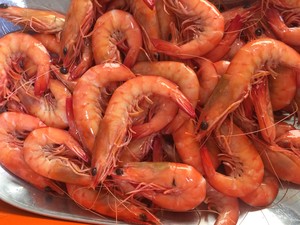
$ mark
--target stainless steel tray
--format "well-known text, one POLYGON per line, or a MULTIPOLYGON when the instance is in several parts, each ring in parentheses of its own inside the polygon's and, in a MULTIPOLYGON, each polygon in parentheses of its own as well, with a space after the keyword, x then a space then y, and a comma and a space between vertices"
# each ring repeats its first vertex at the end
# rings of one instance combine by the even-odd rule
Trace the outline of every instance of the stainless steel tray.
MULTIPOLYGON (((103 217, 89 211, 83 209, 67 197, 57 196, 38 190, 27 183, 8 172, 0 165, 0 199, 7 203, 24 210, 41 215, 59 219, 80 222, 95 224, 116 224, 115 220, 103 217)), ((257 209, 249 207, 241 203, 241 215, 237 225, 251 225, 255 224, 264 225, 300 225, 300 186, 284 183, 277 198, 270 207, 263 209, 257 209)), ((164 225, 188 224, 189 225, 209 225, 214 224, 215 219, 213 215, 206 213, 205 209, 200 208, 191 212, 183 213, 160 212, 158 215, 164 225)), ((5 0, 0 3, 5 3, 25 7, 49 9, 61 12, 65 12, 69 4, 69 0, 54 0, 50 1, 44 0, 5 0)), ((0 36, 9 32, 19 29, 18 27, 0 18, 0 36)), ((126 224, 119 221, 116 222, 119 224, 126 224)))

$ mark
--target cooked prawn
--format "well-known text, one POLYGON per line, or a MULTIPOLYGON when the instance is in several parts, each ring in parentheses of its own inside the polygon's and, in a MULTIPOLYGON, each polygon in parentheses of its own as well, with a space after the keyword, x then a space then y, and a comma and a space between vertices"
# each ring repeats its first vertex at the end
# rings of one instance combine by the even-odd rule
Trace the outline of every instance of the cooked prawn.
POLYGON ((224 19, 222 15, 213 4, 206 0, 164 0, 166 10, 175 14, 180 20, 180 32, 182 41, 178 43, 172 43, 158 39, 151 39, 156 51, 181 58, 192 58, 201 56, 207 53, 215 47, 219 43, 223 36, 224 32, 224 19))
POLYGON ((220 126, 220 127, 216 134, 218 140, 218 144, 222 146, 221 150, 224 154, 219 154, 219 159, 228 166, 227 175, 221 173, 216 171, 213 166, 206 147, 203 147, 201 151, 202 160, 207 182, 218 191, 230 196, 237 197, 241 197, 246 195, 257 189, 263 180, 264 170, 264 165, 259 154, 249 138, 234 124, 229 120, 225 120, 220 126))
POLYGON ((191 166, 184 164, 168 162, 131 162, 133 163, 128 163, 121 167, 116 168, 112 176, 116 182, 121 181, 130 183, 134 189, 126 194, 131 195, 139 194, 150 200, 158 206, 172 211, 181 212, 193 209, 203 202, 206 195, 206 182, 202 175, 197 170, 191 166))
MULTIPOLYGON (((300 28, 298 27, 288 27, 277 9, 275 8, 268 8, 266 12, 267 20, 269 24, 274 32, 279 38, 279 39, 287 44, 297 46, 299 46, 300 28)), ((299 6, 300 8, 300 3, 299 6)))
POLYGON ((191 117, 195 116, 194 108, 184 95, 181 93, 176 85, 167 79, 157 76, 140 76, 129 80, 124 83, 115 90, 106 109, 104 117, 100 123, 93 150, 92 161, 92 167, 94 178, 94 187, 105 180, 105 179, 112 171, 115 166, 118 155, 120 151, 130 137, 126 135, 131 125, 130 118, 130 114, 137 104, 139 100, 153 94, 168 98, 177 103, 181 109, 188 113, 191 117))
POLYGON ((156 225, 161 224, 158 218, 155 217, 152 213, 147 210, 147 208, 139 203, 135 203, 127 200, 122 197, 115 194, 108 190, 103 186, 100 191, 91 189, 87 187, 77 186, 79 185, 66 184, 68 193, 73 200, 82 207, 87 210, 91 210, 102 215, 106 216, 127 222, 144 225, 156 225))
POLYGON ((67 131, 61 129, 48 127, 35 129, 28 135, 24 142, 23 153, 24 151, 24 158, 27 164, 37 173, 48 178, 67 183, 82 185, 90 185, 92 180, 89 167, 85 166, 84 161, 88 161, 88 157, 79 144, 67 131))
POLYGON ((45 47, 38 41, 29 34, 14 32, 16 33, 11 33, 4 36, 0 39, 0 72, 1 70, 0 79, 0 100, 1 102, 7 98, 9 93, 8 87, 12 84, 8 84, 10 79, 8 76, 10 74, 12 59, 13 59, 21 55, 30 58, 37 67, 37 72, 35 76, 35 81, 34 94, 39 96, 43 94, 48 88, 50 64, 50 57, 45 47))
POLYGON ((208 206, 208 210, 212 210, 217 212, 217 218, 214 224, 215 225, 236 225, 239 218, 240 213, 240 209, 238 200, 236 197, 232 197, 222 194, 224 193, 219 192, 212 187, 208 184, 207 183, 206 197, 204 201, 208 206))
POLYGON ((62 14, 54 11, 37 9, 33 9, 14 6, 10 6, 4 3, 0 4, 0 17, 7 19, 14 23, 14 24, 23 26, 27 30, 32 30, 38 33, 53 34, 57 34, 62 31, 65 21, 65 16, 62 14))
POLYGON ((33 185, 35 187, 42 190, 53 190, 59 193, 63 193, 62 192, 53 181, 40 175, 30 168, 24 160, 23 155, 23 151, 24 139, 27 137, 28 133, 35 129, 40 128, 46 126, 43 122, 37 118, 23 113, 9 112, 5 112, 0 114, 0 149, 1 147, 0 156, 0 161, 1 165, 11 172, 17 176, 33 185))
POLYGON ((98 18, 95 24, 92 35, 92 46, 95 63, 98 64, 106 62, 123 62, 124 65, 128 67, 132 67, 136 61, 142 46, 142 34, 139 26, 131 14, 121 10, 112 10, 107 12, 98 18), (121 55, 119 49, 124 49, 126 56, 122 61, 121 55))
POLYGON ((65 20, 65 25, 64 23, 63 29, 61 33, 61 46, 60 50, 63 61, 63 66, 67 69, 73 65, 80 53, 83 48, 84 43, 84 39, 88 34, 91 30, 92 26, 94 23, 96 10, 94 8, 92 0, 71 0, 70 3, 65 20))
POLYGON ((281 147, 279 145, 273 144, 272 145, 268 144, 256 137, 252 136, 253 143, 256 147, 259 152, 262 159, 264 163, 265 168, 273 174, 278 178, 282 180, 288 181, 296 184, 300 184, 300 177, 297 172, 300 168, 300 161, 299 154, 281 147))
POLYGON ((268 38, 261 38, 248 43, 238 51, 232 60, 225 74, 220 79, 215 89, 202 110, 198 121, 197 130, 199 131, 196 138, 201 139, 211 131, 216 126, 218 122, 224 118, 231 112, 235 110, 248 95, 251 88, 251 80, 253 79, 253 75, 263 66, 268 66, 270 67, 279 65, 283 65, 292 68, 300 68, 300 54, 293 49, 282 42, 268 38), (287 54, 282 54, 283 51, 287 54))

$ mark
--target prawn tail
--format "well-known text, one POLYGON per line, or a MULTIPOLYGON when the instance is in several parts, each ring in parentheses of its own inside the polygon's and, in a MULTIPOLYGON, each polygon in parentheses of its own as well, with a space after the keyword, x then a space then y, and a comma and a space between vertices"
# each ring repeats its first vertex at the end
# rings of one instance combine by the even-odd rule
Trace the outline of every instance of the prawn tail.
POLYGON ((194 108, 190 101, 181 93, 175 93, 175 101, 183 111, 187 113, 190 117, 194 118, 196 117, 196 113, 194 108))
POLYGON ((45 73, 41 74, 38 71, 36 79, 34 86, 34 94, 37 96, 42 96, 48 88, 50 79, 50 67, 46 66, 49 68, 46 68, 45 73))
POLYGON ((164 53, 168 55, 175 56, 180 55, 180 48, 176 45, 174 44, 160 39, 150 38, 151 41, 153 45, 155 50, 159 52, 164 53))
POLYGON ((123 63, 126 67, 130 68, 134 65, 136 61, 138 56, 137 52, 141 51, 139 50, 141 49, 131 48, 127 53, 125 58, 123 62, 123 63))

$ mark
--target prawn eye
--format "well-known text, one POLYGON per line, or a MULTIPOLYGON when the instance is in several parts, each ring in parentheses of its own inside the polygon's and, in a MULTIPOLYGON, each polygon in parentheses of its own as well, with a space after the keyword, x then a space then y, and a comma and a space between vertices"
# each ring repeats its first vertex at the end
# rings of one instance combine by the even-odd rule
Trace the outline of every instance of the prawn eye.
POLYGON ((115 171, 116 174, 120 176, 123 175, 123 169, 119 168, 118 167, 115 171))
POLYGON ((143 213, 139 215, 139 217, 141 221, 146 222, 147 220, 147 215, 143 213))
POLYGON ((208 123, 206 121, 202 121, 200 125, 200 129, 203 130, 207 130, 208 128, 208 123))
POLYGON ((67 51, 67 47, 64 47, 63 50, 63 54, 66 55, 68 50, 67 51))
POLYGON ((5 9, 9 7, 8 4, 4 3, 1 3, 0 6, 0 8, 5 9))
POLYGON ((255 31, 255 35, 258 37, 262 35, 263 33, 263 29, 261 28, 257 28, 255 31))
POLYGON ((62 66, 60 69, 60 72, 63 74, 67 74, 68 73, 68 69, 67 68, 62 66))
POLYGON ((94 167, 91 171, 91 175, 94 176, 97 174, 97 168, 94 167))

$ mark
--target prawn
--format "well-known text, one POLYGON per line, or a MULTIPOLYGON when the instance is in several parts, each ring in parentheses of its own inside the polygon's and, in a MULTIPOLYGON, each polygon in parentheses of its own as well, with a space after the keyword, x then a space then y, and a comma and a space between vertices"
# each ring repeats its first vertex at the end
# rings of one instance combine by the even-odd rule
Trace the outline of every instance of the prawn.
POLYGON ((182 93, 174 83, 164 78, 157 76, 138 76, 140 77, 132 78, 124 83, 115 90, 109 102, 102 120, 99 125, 98 131, 93 149, 92 162, 92 169, 94 177, 94 181, 93 185, 94 187, 105 180, 106 176, 111 173, 116 164, 116 160, 120 151, 130 137, 126 136, 127 133, 131 125, 130 120, 130 114, 137 104, 139 100, 151 95, 158 95, 170 99, 178 104, 181 109, 182 109, 192 117, 195 117, 194 107, 182 93))
POLYGON ((247 43, 238 51, 232 60, 225 74, 220 79, 212 94, 209 98, 203 109, 202 109, 198 120, 197 129, 197 139, 202 139, 205 135, 209 134, 216 125, 231 112, 235 110, 248 95, 251 88, 251 84, 254 74, 263 66, 272 66, 283 65, 290 68, 300 68, 300 55, 292 48, 280 41, 269 38, 261 38, 247 43), (286 52, 288 54, 282 54, 282 52, 286 52))
POLYGON ((127 80, 136 77, 128 68, 121 64, 115 63, 104 63, 92 67, 79 78, 73 92, 73 104, 74 120, 80 136, 82 140, 81 140, 86 149, 92 152, 95 140, 98 130, 99 123, 103 117, 108 97, 106 96, 109 89, 108 87, 119 82, 123 82, 127 80))
POLYGON ((74 64, 82 49, 84 44, 84 39, 88 34, 91 30, 92 26, 94 23, 96 11, 91 0, 72 0, 70 3, 65 20, 62 32, 61 33, 61 37, 60 42, 61 40, 60 50, 63 62, 63 67, 67 69, 74 64))
MULTIPOLYGON (((300 45, 299 43, 300 29, 299 27, 288 27, 285 23, 284 19, 281 16, 278 10, 274 8, 268 8, 266 12, 266 17, 268 18, 267 20, 273 31, 279 38, 279 39, 287 44, 291 45, 298 46, 300 45)), ((300 8, 300 3, 299 6, 300 8)))
POLYGON ((9 78, 8 76, 11 72, 11 64, 13 59, 19 56, 27 56, 37 67, 37 71, 35 76, 34 89, 34 94, 38 96, 42 95, 47 89, 50 76, 49 74, 50 70, 50 57, 47 50, 42 44, 29 34, 15 32, 13 33, 7 34, 0 39, 0 96, 0 101, 4 100, 8 97, 9 93, 7 89, 9 85, 9 78))
POLYGON ((65 16, 62 14, 54 11, 37 9, 24 8, 15 6, 10 6, 3 2, 0 6, 0 17, 7 19, 17 25, 21 25, 27 30, 31 30, 38 33, 51 34, 57 34, 61 32, 63 28, 65 21, 65 16))
POLYGON ((253 143, 256 147, 260 154, 262 160, 263 160, 265 168, 273 174, 278 178, 282 180, 288 181, 296 184, 300 184, 300 176, 297 172, 300 168, 300 161, 299 154, 297 154, 293 151, 288 150, 283 148, 276 144, 271 145, 266 143, 258 138, 252 135, 251 138, 253 143))
POLYGON ((88 158, 78 142, 66 131, 61 129, 48 127, 32 130, 25 140, 23 148, 24 159, 29 166, 37 173, 43 176, 62 182, 86 186, 91 184, 92 178, 89 168, 84 165, 83 161, 87 162, 88 158))
POLYGON ((112 175, 115 182, 126 182, 132 185, 133 190, 124 194, 132 195, 138 194, 152 201, 156 205, 160 207, 171 211, 182 212, 193 209, 204 201, 206 194, 206 182, 202 175, 193 167, 185 164, 169 162, 131 162, 133 163, 128 163, 121 167, 117 167, 114 171, 112 175))
POLYGON ((264 170, 264 164, 259 154, 249 138, 229 119, 224 121, 216 132, 216 137, 223 153, 224 154, 219 154, 219 160, 228 166, 227 175, 225 175, 219 172, 215 171, 206 147, 202 147, 201 154, 206 179, 209 184, 218 191, 233 197, 241 197, 246 195, 257 189, 263 180, 264 170))
POLYGON ((277 177, 275 176, 271 173, 266 170, 265 169, 263 181, 262 182, 258 188, 249 194, 240 198, 242 201, 251 206, 256 207, 265 207, 271 204, 275 199, 276 198, 279 191, 279 183, 277 177))
POLYGON ((216 211, 218 216, 214 224, 215 225, 236 225, 239 218, 240 212, 239 203, 237 198, 228 196, 216 190, 208 184, 207 183, 206 196, 204 202, 208 205, 208 209, 211 210, 216 211))
POLYGON ((101 188, 100 191, 89 188, 71 184, 67 184, 67 191, 69 196, 78 204, 87 210, 91 210, 102 215, 106 216, 127 222, 144 225, 156 225, 161 224, 158 218, 155 217, 152 213, 148 211, 146 207, 137 202, 129 201, 120 196, 104 187, 101 188))
MULTIPOLYGON (((198 98, 200 93, 200 85, 196 73, 188 66, 183 63, 179 62, 167 61, 160 61, 158 62, 140 62, 135 64, 131 69, 134 73, 138 74, 147 75, 152 75, 154 74, 165 78, 173 82, 178 85, 180 90, 187 98, 195 109, 198 102, 198 98)), ((176 130, 189 118, 187 114, 183 111, 179 111, 178 113, 171 123, 164 130, 164 132, 169 133, 176 130)))
POLYGON ((33 116, 22 113, 16 112, 5 112, 0 114, 0 149, 1 147, 0 156, 0 164, 15 175, 26 181, 31 184, 35 187, 42 190, 52 190, 58 193, 62 194, 62 192, 55 183, 51 180, 40 175, 30 168, 25 161, 23 157, 23 151, 24 139, 27 137, 28 133, 35 129, 40 128, 46 126, 43 122, 37 118, 33 116))
POLYGON ((120 51, 119 53, 118 47, 126 52, 126 56, 123 60, 123 64, 129 68, 133 66, 136 61, 141 49, 142 45, 142 35, 141 30, 139 26, 131 14, 124 11, 115 9, 107 12, 98 18, 95 24, 92 34, 92 46, 94 58, 96 64, 100 64, 106 62, 122 62, 120 51))
POLYGON ((20 86, 17 91, 17 95, 19 98, 23 106, 25 107, 29 114, 33 115, 41 119, 46 125, 63 129, 68 127, 68 124, 66 112, 66 99, 72 95, 67 88, 58 80, 50 79, 49 86, 49 91, 44 95, 40 97, 34 97, 32 87, 28 84, 24 84, 21 82, 20 86))
POLYGON ((175 14, 180 20, 181 27, 180 31, 182 42, 178 43, 170 43, 170 42, 158 39, 151 39, 156 51, 181 58, 192 58, 201 56, 212 50, 222 39, 224 32, 224 19, 222 15, 213 4, 206 0, 168 0, 164 0, 166 10, 175 14))

